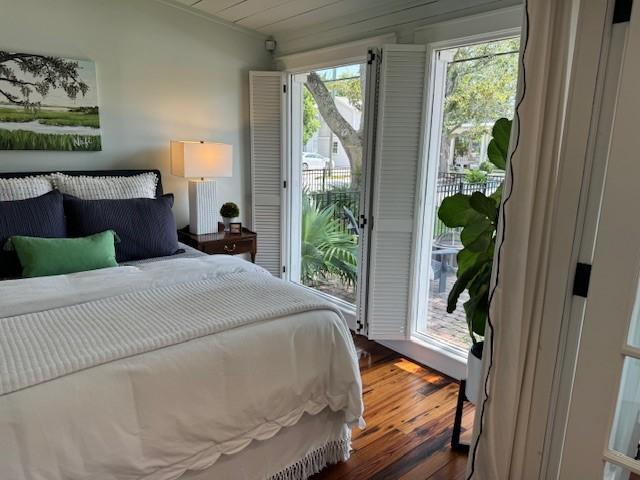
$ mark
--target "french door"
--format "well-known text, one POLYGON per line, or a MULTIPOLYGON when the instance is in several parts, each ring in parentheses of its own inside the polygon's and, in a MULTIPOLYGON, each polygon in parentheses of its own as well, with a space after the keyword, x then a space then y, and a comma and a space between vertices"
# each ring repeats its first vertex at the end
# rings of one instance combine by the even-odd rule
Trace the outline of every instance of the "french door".
POLYGON ((361 248, 366 232, 360 220, 365 214, 367 205, 363 200, 367 194, 366 169, 366 158, 363 154, 364 126, 368 106, 365 100, 365 90, 368 83, 367 66, 363 62, 327 67, 289 74, 288 123, 288 161, 284 166, 287 195, 288 224, 285 229, 285 278, 315 291, 348 310, 354 311, 359 283, 361 248))
POLYGON ((640 9, 634 7, 628 35, 601 208, 590 288, 588 295, 577 360, 559 476, 560 479, 640 480, 640 224, 637 213, 640 197, 637 181, 640 176, 640 137, 637 132, 637 116, 640 109, 640 96, 637 91, 640 80, 640 9))
POLYGON ((391 44, 363 53, 361 63, 304 72, 250 72, 251 160, 253 226, 258 234, 258 253, 256 262, 277 276, 313 288, 321 295, 328 295, 343 311, 352 329, 375 340, 408 340, 410 332, 409 326, 415 315, 416 254, 419 219, 420 187, 423 183, 427 59, 426 46, 391 44))

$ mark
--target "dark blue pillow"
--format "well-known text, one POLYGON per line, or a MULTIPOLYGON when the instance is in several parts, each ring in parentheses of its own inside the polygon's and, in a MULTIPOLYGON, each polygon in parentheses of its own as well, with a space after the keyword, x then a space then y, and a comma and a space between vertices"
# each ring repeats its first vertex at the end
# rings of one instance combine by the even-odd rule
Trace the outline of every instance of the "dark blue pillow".
POLYGON ((61 238, 66 236, 65 222, 63 204, 63 196, 57 189, 38 197, 29 199, 12 201, 0 201, 0 278, 13 278, 21 276, 21 268, 15 251, 7 252, 3 248, 9 237, 16 235, 23 236, 54 238, 61 238))
POLYGON ((82 237, 109 230, 114 230, 122 241, 116 245, 116 260, 120 262, 172 255, 178 251, 177 229, 172 210, 174 199, 172 193, 155 199, 144 198, 103 200, 84 200, 68 195, 64 195, 64 207, 67 220, 67 230, 70 237, 82 237))

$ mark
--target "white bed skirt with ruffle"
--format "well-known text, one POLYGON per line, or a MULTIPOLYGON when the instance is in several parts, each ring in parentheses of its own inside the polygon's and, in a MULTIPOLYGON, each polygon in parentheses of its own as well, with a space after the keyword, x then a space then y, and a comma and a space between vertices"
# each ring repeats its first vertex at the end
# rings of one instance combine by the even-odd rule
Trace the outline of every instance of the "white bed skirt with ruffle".
POLYGON ((326 466, 348 460, 350 455, 351 441, 350 429, 346 429, 343 438, 331 441, 325 445, 310 452, 298 461, 272 476, 269 480, 305 480, 324 469, 326 466))
POLYGON ((186 472, 179 480, 305 480, 329 465, 348 460, 351 446, 351 429, 344 421, 344 414, 326 409, 316 415, 305 414, 296 425, 282 429, 270 439, 262 441, 255 441, 245 449, 235 454, 222 456, 218 461, 205 470, 186 472))

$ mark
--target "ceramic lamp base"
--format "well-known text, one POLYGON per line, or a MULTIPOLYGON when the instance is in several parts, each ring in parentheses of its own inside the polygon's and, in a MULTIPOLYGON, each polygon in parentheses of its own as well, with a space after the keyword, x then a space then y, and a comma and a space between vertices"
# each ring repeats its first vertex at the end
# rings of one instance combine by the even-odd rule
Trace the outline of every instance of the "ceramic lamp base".
POLYGON ((216 186, 214 181, 200 180, 189 180, 189 216, 190 222, 189 229, 190 233, 198 235, 213 233, 218 231, 217 207, 216 196, 216 186))

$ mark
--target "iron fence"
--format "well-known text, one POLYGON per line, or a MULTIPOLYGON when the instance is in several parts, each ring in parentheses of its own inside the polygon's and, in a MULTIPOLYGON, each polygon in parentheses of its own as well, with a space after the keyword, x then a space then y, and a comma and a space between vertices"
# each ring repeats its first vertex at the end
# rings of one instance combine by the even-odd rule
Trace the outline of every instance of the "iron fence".
MULTIPOLYGON (((360 190, 359 185, 353 185, 349 168, 335 168, 322 170, 307 170, 302 172, 304 194, 313 199, 314 203, 321 209, 334 205, 334 217, 339 219, 346 230, 350 228, 352 221, 348 218, 347 209, 356 220, 360 213, 360 190)), ((504 179, 500 176, 489 176, 484 182, 470 183, 465 180, 465 174, 456 172, 439 175, 435 196, 435 201, 438 208, 445 198, 460 193, 469 195, 476 191, 489 195, 495 192, 504 179)), ((434 238, 455 230, 447 227, 435 215, 434 238)))
POLYGON ((324 192, 336 189, 348 189, 352 188, 351 168, 334 168, 332 169, 322 169, 304 170, 302 173, 302 184, 304 189, 308 192, 324 192))
MULTIPOLYGON (((440 176, 437 184, 435 196, 435 204, 439 207, 444 199, 459 193, 470 195, 474 192, 479 191, 486 195, 490 195, 496 191, 504 179, 498 176, 489 176, 486 181, 475 183, 466 183, 464 174, 446 174, 446 176, 440 176)), ((434 238, 456 230, 445 226, 443 222, 438 218, 436 213, 435 219, 434 232, 434 238)))

